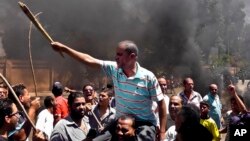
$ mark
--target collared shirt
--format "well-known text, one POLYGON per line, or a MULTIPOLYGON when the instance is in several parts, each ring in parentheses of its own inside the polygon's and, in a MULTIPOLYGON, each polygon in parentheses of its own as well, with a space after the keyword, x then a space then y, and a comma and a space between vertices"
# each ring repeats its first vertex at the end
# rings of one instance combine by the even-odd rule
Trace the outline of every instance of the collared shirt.
POLYGON ((141 121, 146 121, 150 122, 155 125, 156 125, 156 121, 155 116, 152 110, 152 101, 160 101, 164 98, 160 87, 156 78, 153 73, 143 68, 137 63, 136 62, 137 69, 136 73, 133 77, 128 77, 126 76, 121 68, 118 68, 116 62, 110 61, 103 61, 101 62, 103 70, 107 76, 111 77, 113 81, 115 93, 116 105, 116 117, 120 117, 121 115, 128 114, 134 116, 136 120, 141 121))
POLYGON ((52 141, 81 141, 85 139, 90 128, 87 116, 82 119, 83 124, 85 125, 86 131, 84 131, 72 120, 70 116, 69 116, 64 119, 61 119, 56 125, 53 131, 52 132, 50 139, 52 141))
POLYGON ((222 105, 218 95, 216 94, 215 96, 210 93, 209 93, 203 97, 203 100, 208 102, 210 106, 210 110, 209 114, 211 118, 215 121, 218 128, 219 130, 221 126, 221 113, 222 105))
POLYGON ((199 109, 200 107, 200 103, 202 100, 202 99, 201 95, 197 92, 196 91, 192 91, 191 95, 189 99, 188 98, 184 93, 184 91, 182 91, 182 92, 178 94, 181 98, 183 100, 183 104, 185 105, 190 104, 195 104, 199 109))
MULTIPOLYGON (((99 112, 98 107, 100 105, 96 105, 92 110, 92 111, 95 115, 96 117, 104 128, 115 120, 115 109, 111 107, 108 108, 105 114, 101 117, 99 112)), ((96 129, 94 130, 98 131, 100 127, 95 118, 93 114, 91 113, 87 116, 89 117, 89 121, 91 129, 96 129)))

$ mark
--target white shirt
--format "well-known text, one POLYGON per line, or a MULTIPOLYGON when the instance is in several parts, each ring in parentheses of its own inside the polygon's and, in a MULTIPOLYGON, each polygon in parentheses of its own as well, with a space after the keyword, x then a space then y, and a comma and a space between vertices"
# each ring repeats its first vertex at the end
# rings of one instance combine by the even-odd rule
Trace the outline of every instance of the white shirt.
POLYGON ((51 113, 46 109, 45 109, 41 111, 38 115, 36 126, 36 128, 42 131, 48 135, 48 138, 50 138, 51 132, 52 134, 53 126, 53 120, 54 122, 53 114, 51 113))
POLYGON ((166 135, 166 141, 175 141, 177 134, 177 132, 175 130, 175 125, 172 126, 167 130, 166 135))

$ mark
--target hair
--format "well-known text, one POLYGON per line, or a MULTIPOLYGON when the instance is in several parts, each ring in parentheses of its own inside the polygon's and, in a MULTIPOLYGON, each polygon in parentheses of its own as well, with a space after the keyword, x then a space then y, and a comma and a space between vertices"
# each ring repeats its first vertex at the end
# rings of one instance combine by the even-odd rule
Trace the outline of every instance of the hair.
POLYGON ((13 103, 13 101, 11 99, 7 98, 3 99, 1 99, 0 102, 0 127, 2 127, 4 123, 5 119, 6 114, 7 115, 11 115, 13 111, 12 107, 13 103))
POLYGON ((117 121, 117 123, 119 119, 122 120, 129 120, 127 119, 132 120, 132 127, 135 128, 136 128, 136 123, 135 118, 131 115, 123 115, 119 117, 117 121))
POLYGON ((92 90, 95 90, 95 88, 93 84, 92 83, 88 83, 84 85, 83 84, 82 90, 84 93, 84 89, 88 86, 90 86, 94 89, 92 90))
POLYGON ((49 108, 54 107, 54 98, 51 96, 46 96, 44 100, 44 104, 45 108, 49 108))
POLYGON ((59 82, 54 82, 53 86, 52 87, 52 92, 55 96, 59 96, 62 95, 63 91, 63 87, 61 83, 59 82))
POLYGON ((125 45, 125 51, 130 55, 132 53, 134 53, 137 57, 139 53, 139 51, 137 46, 133 41, 127 40, 119 42, 119 45, 125 45))
POLYGON ((183 85, 185 85, 186 84, 188 80, 194 80, 192 78, 188 77, 183 80, 183 85))
POLYGON ((202 101, 201 100, 200 105, 206 105, 210 110, 210 104, 206 101, 202 101))
POLYGON ((183 104, 184 106, 184 102, 182 98, 176 94, 172 94, 174 95, 171 95, 169 99, 172 99, 170 98, 175 96, 180 98, 182 106, 183 104))
POLYGON ((68 97, 68 105, 71 107, 73 104, 75 99, 81 97, 85 98, 84 97, 84 95, 80 92, 71 92, 69 96, 68 97))
POLYGON ((102 92, 107 93, 108 97, 112 97, 113 95, 113 90, 109 88, 104 88, 99 92, 101 93, 102 92))
POLYGON ((183 106, 179 112, 177 113, 182 116, 184 121, 183 122, 181 126, 180 130, 182 130, 182 128, 189 128, 198 124, 200 124, 200 111, 198 107, 196 105, 192 104, 188 104, 184 106, 183 106))
POLYGON ((12 87, 18 98, 21 94, 22 96, 24 92, 24 89, 26 89, 26 86, 23 84, 19 84, 15 85, 12 87))
POLYGON ((8 89, 8 87, 4 82, 0 82, 0 88, 3 88, 8 89))
MULTIPOLYGON (((24 94, 24 89, 26 89, 26 86, 23 84, 15 84, 17 85, 13 85, 12 88, 14 92, 15 92, 17 97, 18 97, 24 94)), ((14 94, 9 90, 8 98, 10 98, 14 103, 18 103, 18 102, 14 96, 14 94)))

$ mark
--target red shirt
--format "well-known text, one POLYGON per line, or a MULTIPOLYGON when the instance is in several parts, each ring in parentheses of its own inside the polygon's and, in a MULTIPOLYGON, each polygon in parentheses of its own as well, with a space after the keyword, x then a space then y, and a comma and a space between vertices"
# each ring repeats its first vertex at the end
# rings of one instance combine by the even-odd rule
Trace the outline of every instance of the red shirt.
POLYGON ((68 103, 67 99, 62 96, 59 96, 55 98, 55 104, 53 112, 54 118, 54 125, 62 118, 66 118, 64 117, 68 116, 69 111, 68 108, 68 103))

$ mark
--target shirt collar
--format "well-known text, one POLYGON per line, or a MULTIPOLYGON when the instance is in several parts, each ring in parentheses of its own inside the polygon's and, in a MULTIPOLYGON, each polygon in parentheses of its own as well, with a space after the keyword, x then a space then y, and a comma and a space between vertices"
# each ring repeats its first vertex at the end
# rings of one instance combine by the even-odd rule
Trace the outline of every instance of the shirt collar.
MULTIPOLYGON (((140 66, 138 62, 136 62, 136 69, 137 67, 135 75, 129 78, 135 79, 133 78, 145 79, 145 75, 143 74, 146 74, 142 72, 144 72, 144 69, 140 66)), ((123 70, 120 68, 119 67, 118 71, 121 75, 121 73, 124 74, 123 70)))
MULTIPOLYGON (((66 125, 70 126, 73 125, 78 126, 73 120, 71 117, 72 116, 68 116, 65 118, 67 122, 66 121, 66 125)), ((85 122, 87 122, 87 118, 85 116, 81 119, 85 122)))

